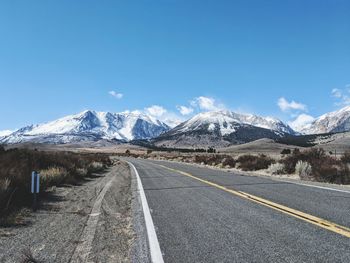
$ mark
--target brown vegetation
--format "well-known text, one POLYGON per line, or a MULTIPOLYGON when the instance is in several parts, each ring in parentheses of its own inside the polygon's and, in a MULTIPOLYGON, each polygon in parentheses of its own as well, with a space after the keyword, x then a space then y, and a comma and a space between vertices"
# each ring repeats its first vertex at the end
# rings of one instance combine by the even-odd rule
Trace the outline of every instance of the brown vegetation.
POLYGON ((265 155, 261 154, 257 156, 253 155, 243 155, 239 157, 238 157, 237 161, 239 164, 238 163, 238 168, 242 169, 244 171, 253 171, 257 170, 266 169, 272 164, 275 163, 275 160, 265 155))
POLYGON ((103 154, 82 154, 67 152, 43 152, 34 150, 22 149, 12 149, 5 151, 2 147, 0 150, 0 217, 8 216, 15 209, 19 207, 29 205, 31 198, 30 194, 31 172, 36 171, 41 174, 41 191, 45 191, 48 187, 64 184, 75 184, 87 176, 91 175, 95 172, 101 171, 111 164, 109 157, 103 154))
POLYGON ((350 152, 346 152, 340 160, 326 154, 324 150, 320 148, 313 148, 313 149, 301 152, 302 151, 295 151, 290 155, 280 161, 285 165, 286 173, 294 173, 296 165, 300 161, 306 162, 311 165, 312 170, 310 175, 305 178, 300 179, 309 179, 322 182, 326 182, 342 184, 350 184, 350 173, 349 169, 350 161, 350 152))
POLYGON ((277 161, 270 157, 264 154, 256 155, 247 154, 236 157, 226 154, 218 154, 214 153, 210 154, 169 153, 159 153, 151 152, 139 155, 128 152, 127 156, 131 156, 137 158, 155 158, 160 157, 163 159, 214 166, 225 168, 238 168, 247 171, 254 171, 266 169, 273 174, 292 174, 296 173, 296 167, 298 162, 304 166, 302 171, 298 171, 298 174, 302 180, 309 180, 341 184, 350 184, 350 151, 345 153, 339 160, 329 155, 322 148, 314 148, 303 151, 297 148, 293 150, 286 149, 281 152, 283 156, 282 160, 277 161), (271 164, 277 164, 272 167, 271 164))

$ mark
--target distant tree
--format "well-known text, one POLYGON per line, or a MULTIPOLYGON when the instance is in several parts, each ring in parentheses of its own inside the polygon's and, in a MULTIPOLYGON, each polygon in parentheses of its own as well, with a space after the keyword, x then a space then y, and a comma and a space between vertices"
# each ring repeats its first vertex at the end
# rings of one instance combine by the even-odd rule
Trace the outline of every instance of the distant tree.
POLYGON ((153 151, 150 149, 148 149, 147 152, 147 154, 151 154, 153 151))
POLYGON ((291 154, 291 149, 288 149, 286 148, 282 150, 281 153, 283 155, 291 154))
POLYGON ((296 148, 293 150, 293 155, 296 155, 300 153, 300 149, 296 148))
POLYGON ((128 148, 125 152, 125 154, 130 155, 130 150, 128 148))
POLYGON ((207 151, 207 153, 216 153, 216 149, 212 147, 209 147, 207 151))

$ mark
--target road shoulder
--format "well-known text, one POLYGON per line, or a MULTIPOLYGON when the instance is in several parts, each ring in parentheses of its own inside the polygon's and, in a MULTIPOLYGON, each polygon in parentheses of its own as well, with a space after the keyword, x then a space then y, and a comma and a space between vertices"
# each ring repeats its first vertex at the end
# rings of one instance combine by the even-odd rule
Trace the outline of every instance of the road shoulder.
POLYGON ((91 251, 95 258, 106 259, 99 262, 128 262, 132 240, 131 203, 131 177, 125 163, 118 162, 105 173, 88 180, 82 184, 75 186, 57 187, 50 200, 43 202, 38 212, 29 216, 27 225, 19 227, 12 227, 0 230, 6 231, 9 235, 0 235, 0 262, 23 262, 24 252, 31 255, 39 262, 73 262, 72 257, 78 245, 82 243, 82 234, 91 215, 92 210, 98 197, 108 182, 113 182, 103 198, 93 242, 91 251), (106 254, 114 256, 116 260, 107 258, 106 254), (109 224, 114 225, 111 231, 109 224))

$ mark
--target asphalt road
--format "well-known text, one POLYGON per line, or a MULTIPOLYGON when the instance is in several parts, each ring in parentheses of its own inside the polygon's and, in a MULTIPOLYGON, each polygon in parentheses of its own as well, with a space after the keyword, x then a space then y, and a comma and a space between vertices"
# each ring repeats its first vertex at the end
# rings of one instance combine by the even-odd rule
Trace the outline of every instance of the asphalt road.
POLYGON ((243 176, 190 165, 161 161, 155 161, 135 159, 128 159, 136 168, 140 176, 153 220, 163 256, 165 262, 350 262, 350 238, 263 205, 222 190, 179 173, 165 168, 160 165, 189 173, 197 177, 231 189, 242 191, 308 214, 322 218, 346 227, 350 227, 350 193, 339 192, 276 181, 259 177, 243 176))

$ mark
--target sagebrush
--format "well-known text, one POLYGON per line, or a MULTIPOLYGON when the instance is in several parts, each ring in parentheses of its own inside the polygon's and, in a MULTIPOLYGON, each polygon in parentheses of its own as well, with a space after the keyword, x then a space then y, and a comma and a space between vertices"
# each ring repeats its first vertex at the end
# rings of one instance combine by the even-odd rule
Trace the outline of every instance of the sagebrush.
POLYGON ((0 217, 8 215, 12 210, 22 206, 28 205, 31 199, 30 193, 31 171, 38 171, 41 175, 42 191, 52 186, 56 186, 62 184, 73 184, 97 171, 101 171, 112 163, 108 155, 102 154, 89 154, 66 152, 48 152, 26 149, 13 149, 5 150, 1 147, 0 152, 0 217))

